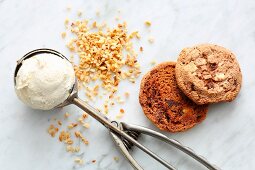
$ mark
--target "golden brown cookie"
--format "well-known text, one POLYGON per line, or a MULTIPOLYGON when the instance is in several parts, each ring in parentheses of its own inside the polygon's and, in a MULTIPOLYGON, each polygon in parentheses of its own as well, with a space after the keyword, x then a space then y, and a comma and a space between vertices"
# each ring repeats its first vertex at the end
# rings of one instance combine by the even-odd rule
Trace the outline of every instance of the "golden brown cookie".
POLYGON ((154 68, 143 77, 140 88, 139 100, 145 115, 156 125, 159 129, 172 132, 177 132, 184 131, 191 128, 201 121, 205 119, 208 109, 208 105, 198 105, 193 102, 181 92, 182 91, 178 88, 175 76, 175 62, 166 62, 160 64, 154 68))
POLYGON ((179 88, 191 99, 198 104, 205 104, 221 102, 226 101, 231 101, 235 99, 239 92, 241 87, 242 77, 241 71, 238 63, 234 54, 229 50, 219 46, 210 44, 203 44, 194 47, 188 48, 183 49, 180 54, 176 66, 176 77, 179 88))

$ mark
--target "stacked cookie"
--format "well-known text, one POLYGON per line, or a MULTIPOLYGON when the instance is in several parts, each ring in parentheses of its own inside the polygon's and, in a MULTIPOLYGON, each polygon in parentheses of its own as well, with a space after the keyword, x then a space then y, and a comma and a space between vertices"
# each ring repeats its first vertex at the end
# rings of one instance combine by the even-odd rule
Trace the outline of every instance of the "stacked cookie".
POLYGON ((235 56, 232 52, 220 46, 209 44, 205 44, 183 49, 179 55, 177 62, 164 62, 155 67, 143 77, 140 88, 139 100, 145 114, 159 129, 174 132, 184 131, 193 127, 205 119, 208 108, 208 104, 229 101, 231 101, 235 99, 240 90, 242 81, 242 76, 240 68, 235 56))

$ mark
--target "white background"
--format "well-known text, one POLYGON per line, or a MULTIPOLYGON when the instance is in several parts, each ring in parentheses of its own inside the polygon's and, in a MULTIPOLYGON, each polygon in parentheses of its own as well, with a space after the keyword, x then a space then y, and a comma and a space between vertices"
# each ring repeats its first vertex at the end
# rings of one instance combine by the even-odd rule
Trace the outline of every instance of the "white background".
MULTIPOLYGON (((240 94, 234 102, 211 105, 206 121, 186 132, 177 134, 163 133, 175 139, 192 148, 198 153, 206 157, 211 162, 224 169, 251 169, 255 167, 254 157, 255 153, 255 127, 254 104, 255 80, 255 1, 251 0, 217 0, 213 1, 197 0, 188 1, 172 0, 164 0, 160 1, 148 0, 135 1, 135 0, 112 1, 100 0, 39 0, 35 1, 29 0, 0 0, 0 91, 1 95, 0 104, 0 170, 54 170, 89 169, 127 170, 132 168, 116 149, 110 138, 106 129, 90 117, 87 121, 91 123, 90 130, 85 130, 84 134, 90 142, 89 146, 81 145, 85 166, 77 167, 73 161, 78 155, 66 153, 64 144, 58 142, 58 138, 51 138, 46 131, 47 127, 53 122, 52 117, 62 119, 65 112, 72 114, 71 120, 77 117, 83 112, 74 106, 69 106, 64 109, 44 112, 32 110, 21 103, 17 98, 14 91, 13 77, 16 61, 26 53, 31 50, 44 47, 52 48, 61 52, 68 57, 70 55, 60 34, 65 29, 63 23, 66 17, 73 19, 77 18, 77 10, 84 12, 82 17, 90 20, 105 21, 111 25, 115 23, 114 19, 118 14, 119 9, 122 20, 127 21, 129 31, 139 30, 142 37, 139 42, 134 42, 138 47, 143 45, 144 51, 138 59, 141 64, 143 76, 151 67, 150 61, 154 60, 158 62, 167 61, 175 61, 182 48, 200 43, 215 43, 231 49, 236 55, 240 63, 243 75, 243 85, 240 94), (152 24, 150 30, 143 25, 145 20, 150 20, 152 24), (149 44, 147 40, 151 36, 155 38, 155 44, 149 44), (120 157, 119 163, 113 160, 114 156, 120 157), (96 10, 100 11, 100 17, 96 16, 96 10), (71 6, 71 11, 67 12, 66 7, 71 6), (90 163, 95 159, 97 163, 90 163)), ((140 107, 138 100, 140 77, 134 85, 128 82, 121 82, 120 87, 120 95, 129 90, 131 95, 125 105, 115 107, 108 116, 114 119, 118 109, 122 106, 126 111, 122 121, 137 124, 156 129, 144 116, 140 107)), ((204 169, 200 165, 185 155, 170 147, 150 138, 142 138, 140 141, 180 169, 204 169)), ((135 148, 133 154, 146 170, 163 169, 165 168, 135 148)), ((100 105, 99 101, 92 105, 100 105)), ((82 91, 80 96, 84 98, 82 91)), ((65 127, 68 121, 64 121, 65 127)))

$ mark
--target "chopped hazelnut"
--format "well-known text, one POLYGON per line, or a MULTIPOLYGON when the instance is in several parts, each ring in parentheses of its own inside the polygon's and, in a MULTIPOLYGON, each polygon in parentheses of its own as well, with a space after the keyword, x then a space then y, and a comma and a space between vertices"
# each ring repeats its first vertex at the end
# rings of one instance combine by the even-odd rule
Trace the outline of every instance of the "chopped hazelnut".
POLYGON ((84 163, 84 161, 80 158, 75 158, 74 161, 75 163, 80 164, 80 165, 84 163))
POLYGON ((222 81, 226 79, 226 77, 224 73, 216 73, 214 77, 213 76, 213 80, 218 81, 222 81))
POLYGON ((80 17, 82 14, 82 12, 80 11, 77 12, 78 17, 80 17))
POLYGON ((151 22, 149 21, 145 21, 145 25, 149 27, 150 25, 151 27, 151 22))
POLYGON ((90 124, 88 123, 83 123, 83 125, 82 126, 86 128, 89 128, 90 126, 90 124))
POLYGON ((155 40, 154 39, 154 38, 150 37, 148 40, 148 42, 152 44, 152 42, 153 44, 155 40))
POLYGON ((61 127, 62 123, 59 119, 58 121, 58 125, 60 125, 61 127))
POLYGON ((124 109, 120 109, 120 113, 124 113, 125 112, 124 109))

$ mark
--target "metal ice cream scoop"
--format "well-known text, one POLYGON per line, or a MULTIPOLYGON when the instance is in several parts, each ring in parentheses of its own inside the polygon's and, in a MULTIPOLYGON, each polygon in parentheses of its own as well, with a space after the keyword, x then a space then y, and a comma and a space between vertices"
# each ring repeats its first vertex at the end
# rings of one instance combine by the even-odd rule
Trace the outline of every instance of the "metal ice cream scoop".
MULTIPOLYGON (((78 97, 77 80, 76 82, 70 90, 70 94, 68 98, 61 104, 55 107, 63 107, 67 105, 73 104, 77 106, 83 110, 98 121, 108 129, 113 139, 122 153, 127 159, 133 167, 134 169, 141 170, 143 169, 130 154, 130 150, 134 145, 146 153, 166 167, 171 170, 175 170, 176 168, 144 146, 137 141, 139 135, 144 134, 158 139, 166 143, 171 145, 185 153, 193 158, 202 164, 206 167, 211 170, 215 170, 220 169, 215 166, 209 163, 206 159, 201 156, 197 155, 194 151, 189 148, 184 146, 176 140, 168 138, 168 137, 160 133, 150 129, 141 126, 129 124, 123 122, 119 122, 110 120, 96 109, 91 106, 82 100, 78 97)), ((43 53, 53 54, 65 60, 69 60, 65 56, 58 52, 54 50, 50 49, 38 49, 30 52, 23 56, 18 62, 15 70, 14 81, 15 86, 16 84, 16 77, 19 70, 22 65, 22 61, 43 53)))

